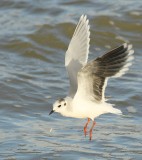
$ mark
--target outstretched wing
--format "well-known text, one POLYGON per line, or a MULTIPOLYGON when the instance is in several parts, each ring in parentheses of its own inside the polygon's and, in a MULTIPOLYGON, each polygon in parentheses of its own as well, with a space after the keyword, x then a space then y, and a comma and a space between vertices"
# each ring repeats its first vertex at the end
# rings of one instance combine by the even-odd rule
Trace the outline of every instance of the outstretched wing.
POLYGON ((119 47, 112 50, 101 57, 98 57, 97 59, 90 62, 82 68, 78 74, 78 89, 76 94, 74 98, 76 98, 83 99, 83 98, 98 102, 104 102, 105 100, 104 94, 108 78, 111 77, 119 77, 123 75, 127 70, 128 72, 129 67, 132 63, 131 62, 133 58, 132 53, 133 55, 134 51, 132 48, 132 45, 129 45, 125 43, 119 47))
POLYGON ((89 50, 89 45, 90 37, 89 39, 90 34, 89 27, 89 21, 86 16, 82 15, 79 21, 72 38, 65 56, 65 64, 69 77, 70 83, 69 96, 74 97, 75 94, 77 90, 77 75, 78 71, 82 68, 82 66, 86 64, 87 62, 89 50))

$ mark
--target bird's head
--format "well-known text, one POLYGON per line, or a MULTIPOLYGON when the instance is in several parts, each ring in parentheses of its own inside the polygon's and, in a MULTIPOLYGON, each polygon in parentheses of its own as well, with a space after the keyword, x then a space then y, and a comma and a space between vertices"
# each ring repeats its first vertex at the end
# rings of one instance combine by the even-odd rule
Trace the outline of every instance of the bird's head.
POLYGON ((66 109, 67 103, 65 99, 62 98, 60 99, 54 102, 56 103, 53 104, 53 108, 49 114, 49 115, 55 112, 61 113, 66 109))

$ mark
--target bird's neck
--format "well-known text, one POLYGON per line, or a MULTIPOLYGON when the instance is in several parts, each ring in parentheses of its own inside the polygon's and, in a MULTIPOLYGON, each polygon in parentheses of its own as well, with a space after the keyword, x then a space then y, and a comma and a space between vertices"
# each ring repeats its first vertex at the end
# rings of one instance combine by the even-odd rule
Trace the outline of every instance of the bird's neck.
POLYGON ((73 116, 71 116, 73 111, 72 103, 73 99, 70 97, 66 97, 65 99, 67 103, 67 105, 65 109, 63 110, 61 114, 64 116, 71 117, 73 116))

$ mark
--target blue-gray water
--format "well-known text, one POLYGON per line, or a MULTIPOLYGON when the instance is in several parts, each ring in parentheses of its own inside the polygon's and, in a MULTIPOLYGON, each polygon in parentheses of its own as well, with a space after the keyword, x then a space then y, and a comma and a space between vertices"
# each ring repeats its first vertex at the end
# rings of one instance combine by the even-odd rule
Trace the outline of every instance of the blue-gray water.
POLYGON ((45 0, 1 0, 0 3, 0 160, 61 160, 65 159, 72 160, 90 160, 94 159, 101 160, 111 159, 118 160, 142 160, 142 106, 141 102, 142 92, 142 12, 142 0, 125 0, 109 1, 101 0, 97 1, 91 0, 81 0, 73 1, 55 0, 51 1, 45 0), (69 85, 64 66, 64 56, 76 25, 79 19, 82 14, 87 14, 90 20, 91 30, 91 40, 90 55, 89 59, 95 58, 112 48, 117 46, 125 42, 129 42, 133 44, 135 52, 135 59, 133 65, 127 74, 121 78, 109 80, 106 96, 111 96, 110 103, 115 103, 117 108, 122 110, 125 116, 103 115, 96 119, 97 124, 93 134, 93 140, 90 142, 88 137, 85 138, 83 134, 83 127, 86 121, 79 119, 65 118, 57 114, 50 116, 48 114, 52 107, 52 103, 59 97, 63 97, 67 94, 69 85))

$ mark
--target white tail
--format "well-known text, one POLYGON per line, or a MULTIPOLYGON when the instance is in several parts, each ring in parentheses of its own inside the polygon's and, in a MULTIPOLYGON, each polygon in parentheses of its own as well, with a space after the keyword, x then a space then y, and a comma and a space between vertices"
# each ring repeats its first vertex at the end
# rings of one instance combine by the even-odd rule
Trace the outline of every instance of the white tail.
POLYGON ((110 114, 111 113, 119 115, 123 115, 122 114, 121 110, 111 107, 113 108, 110 110, 110 114))

